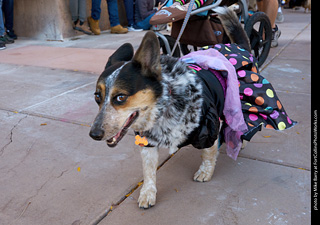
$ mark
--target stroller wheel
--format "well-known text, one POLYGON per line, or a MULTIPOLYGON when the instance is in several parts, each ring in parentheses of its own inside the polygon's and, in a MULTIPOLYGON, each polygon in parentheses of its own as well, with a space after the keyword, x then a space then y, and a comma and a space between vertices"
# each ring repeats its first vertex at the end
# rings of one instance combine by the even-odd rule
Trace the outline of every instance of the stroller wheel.
MULTIPOLYGON (((167 55, 168 53, 168 52, 165 45, 164 40, 159 36, 158 38, 160 46, 160 50, 162 50, 162 54, 167 55)), ((174 45, 176 40, 172 37, 168 35, 164 35, 167 40, 171 50, 173 49, 174 45)), ((179 44, 178 44, 172 56, 175 57, 180 58, 180 51, 179 44)))
POLYGON ((255 57, 257 58, 259 67, 264 63, 269 53, 271 45, 272 37, 272 30, 270 21, 266 14, 262 12, 256 12, 250 17, 245 25, 245 30, 250 40, 252 52, 255 57))

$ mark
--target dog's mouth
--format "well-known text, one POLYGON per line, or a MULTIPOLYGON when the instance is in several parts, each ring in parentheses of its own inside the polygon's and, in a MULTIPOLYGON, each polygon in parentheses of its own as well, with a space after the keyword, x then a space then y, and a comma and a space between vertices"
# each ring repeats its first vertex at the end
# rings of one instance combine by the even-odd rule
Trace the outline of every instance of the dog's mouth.
POLYGON ((108 146, 111 147, 115 147, 125 135, 132 124, 135 122, 139 115, 139 113, 137 110, 130 115, 124 124, 119 132, 114 136, 106 141, 108 146))

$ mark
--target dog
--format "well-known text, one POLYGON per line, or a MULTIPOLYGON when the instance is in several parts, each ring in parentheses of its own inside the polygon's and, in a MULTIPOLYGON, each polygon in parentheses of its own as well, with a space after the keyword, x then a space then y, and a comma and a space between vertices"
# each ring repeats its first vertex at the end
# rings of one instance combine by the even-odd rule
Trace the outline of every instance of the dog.
POLYGON ((293 10, 300 9, 298 8, 302 6, 304 8, 304 12, 307 13, 307 10, 311 11, 311 0, 298 0, 294 1, 290 1, 289 3, 289 7, 293 9, 293 10))
MULTIPOLYGON (((158 148, 168 148, 171 155, 181 147, 190 144, 202 149, 202 162, 198 170, 194 175, 193 180, 200 182, 209 181, 213 175, 218 155, 219 138, 221 134, 221 122, 219 118, 223 118, 224 96, 224 91, 218 80, 213 84, 214 88, 208 90, 198 75, 194 73, 186 63, 178 59, 165 55, 160 55, 160 49, 158 39, 153 32, 149 31, 145 35, 136 53, 130 43, 123 44, 108 60, 104 70, 96 83, 95 100, 99 106, 99 111, 93 123, 89 134, 94 140, 105 141, 110 148, 118 144, 131 127, 136 133, 136 144, 141 146, 141 152, 144 182, 138 200, 139 207, 146 209, 156 204, 156 174, 158 163, 158 148), (205 94, 213 91, 213 100, 205 94), (207 99, 212 100, 207 105, 207 99)), ((250 42, 235 13, 229 9, 219 7, 218 14, 226 32, 232 42, 240 44, 246 49, 250 51, 250 42)))
POLYGON ((304 11, 306 14, 307 10, 311 11, 311 0, 304 0, 302 3, 303 8, 305 9, 304 11))

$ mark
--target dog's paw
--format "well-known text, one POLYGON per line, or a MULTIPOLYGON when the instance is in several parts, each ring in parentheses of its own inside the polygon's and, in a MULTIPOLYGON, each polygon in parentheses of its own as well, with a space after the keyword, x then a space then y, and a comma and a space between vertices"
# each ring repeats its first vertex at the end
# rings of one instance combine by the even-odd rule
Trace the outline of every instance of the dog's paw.
POLYGON ((149 187, 145 188, 143 187, 140 192, 140 195, 138 200, 139 206, 140 208, 147 209, 155 205, 156 201, 156 193, 157 191, 155 187, 149 187))
POLYGON ((194 178, 193 176, 194 181, 201 182, 206 182, 211 180, 213 173, 213 169, 210 169, 204 168, 201 166, 198 171, 194 174, 194 178))

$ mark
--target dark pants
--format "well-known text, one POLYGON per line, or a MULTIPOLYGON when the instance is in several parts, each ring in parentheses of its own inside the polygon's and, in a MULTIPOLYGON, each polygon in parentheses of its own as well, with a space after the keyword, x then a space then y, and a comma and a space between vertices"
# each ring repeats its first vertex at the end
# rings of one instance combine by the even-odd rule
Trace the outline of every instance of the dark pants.
POLYGON ((134 4, 133 0, 124 0, 125 9, 126 11, 126 15, 128 23, 128 26, 133 26, 134 24, 134 4))
MULTIPOLYGON (((113 27, 120 24, 118 14, 118 9, 117 0, 107 0, 108 11, 109 15, 109 19, 111 27, 113 27)), ((92 0, 92 3, 91 16, 93 19, 98 20, 100 19, 101 9, 101 0, 92 0)))
POLYGON ((4 27, 5 25, 6 30, 13 30, 13 12, 14 0, 3 0, 2 8, 3 12, 3 13, 5 20, 4 27))

